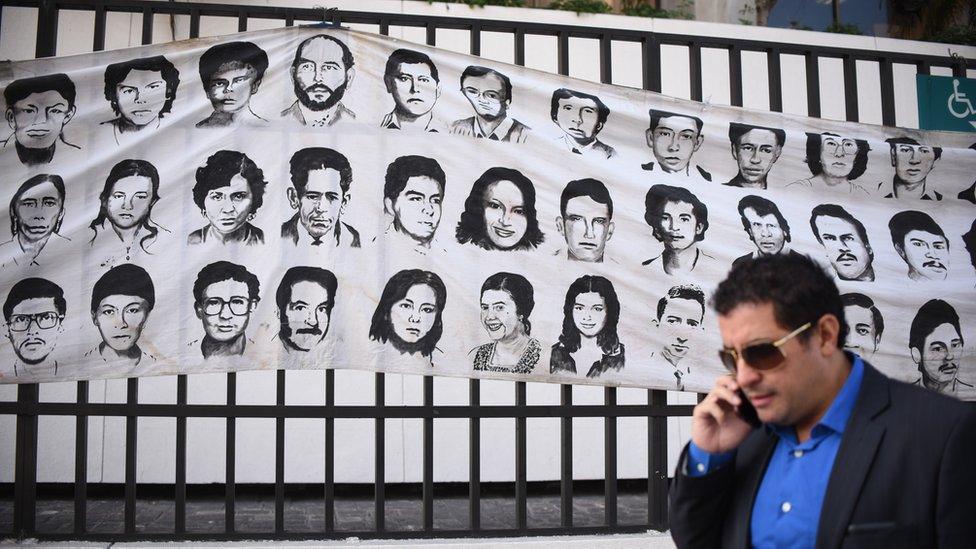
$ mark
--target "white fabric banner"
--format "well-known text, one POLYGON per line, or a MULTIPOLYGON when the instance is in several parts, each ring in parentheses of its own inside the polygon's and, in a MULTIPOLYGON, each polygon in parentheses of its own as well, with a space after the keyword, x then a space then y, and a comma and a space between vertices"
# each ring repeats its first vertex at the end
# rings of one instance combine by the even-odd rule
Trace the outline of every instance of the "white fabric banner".
POLYGON ((715 353, 722 343, 707 299, 735 261, 760 254, 807 253, 833 271, 846 303, 850 347, 891 376, 976 400, 976 250, 973 137, 813 119, 682 101, 640 90, 587 82, 364 33, 328 27, 297 27, 82 55, 3 64, 0 73, 8 132, 0 156, 5 219, 0 230, 0 274, 6 335, 0 343, 0 383, 17 383, 259 369, 346 368, 391 372, 707 391, 723 369, 715 353))

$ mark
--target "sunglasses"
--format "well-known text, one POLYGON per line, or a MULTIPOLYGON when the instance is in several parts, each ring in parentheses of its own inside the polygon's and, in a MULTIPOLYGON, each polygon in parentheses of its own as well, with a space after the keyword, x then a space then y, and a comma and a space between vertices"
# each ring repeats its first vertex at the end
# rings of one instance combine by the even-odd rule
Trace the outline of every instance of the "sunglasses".
POLYGON ((752 368, 758 370, 767 370, 777 367, 785 360, 786 356, 780 347, 812 326, 813 322, 808 322, 778 340, 771 342, 756 343, 743 348, 741 351, 725 348, 718 351, 719 357, 724 366, 733 374, 737 372, 737 364, 739 356, 752 368))

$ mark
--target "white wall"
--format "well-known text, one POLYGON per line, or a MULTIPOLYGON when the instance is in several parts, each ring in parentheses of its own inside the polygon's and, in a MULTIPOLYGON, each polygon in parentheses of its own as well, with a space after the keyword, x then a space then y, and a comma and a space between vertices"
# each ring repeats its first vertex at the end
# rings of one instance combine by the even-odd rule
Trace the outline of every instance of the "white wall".
MULTIPOLYGON (((602 15, 578 16, 569 12, 504 8, 470 8, 466 6, 387 0, 335 0, 328 3, 341 9, 542 22, 881 50, 945 55, 946 45, 721 24, 602 15)), ((337 482, 372 482, 374 466, 373 420, 335 420, 335 478, 337 482)), ((323 482, 324 420, 286 420, 285 482, 323 482)), ((195 484, 224 481, 225 420, 193 418, 188 420, 187 481, 195 484)), ((138 436, 138 482, 172 483, 175 469, 175 418, 140 418, 138 436)), ((274 419, 238 419, 237 424, 237 482, 274 482, 274 419)), ((125 418, 90 418, 89 423, 89 482, 122 482, 124 478, 125 418)), ((74 481, 74 417, 42 417, 39 426, 39 482, 74 481)), ((386 420, 386 482, 419 482, 422 478, 422 421, 386 420)), ((434 421, 434 481, 466 481, 468 469, 468 420, 440 419, 434 421)), ((484 419, 481 424, 482 482, 514 479, 514 419, 484 419)), ((559 419, 528 419, 528 480, 559 479, 559 419)), ((0 35, 0 59, 31 59, 35 49, 36 9, 4 7, 0 35)), ((603 478, 603 418, 574 419, 574 478, 603 478)), ((647 420, 642 418, 618 419, 618 477, 643 479, 647 474, 647 420)), ((58 55, 91 52, 94 14, 62 11, 59 17, 58 55)), ((717 104, 729 104, 728 54, 720 50, 702 50, 703 100, 717 104)), ((783 111, 794 114, 807 114, 805 71, 802 57, 782 56, 783 111)), ((662 47, 663 94, 690 99, 687 47, 662 47)), ((765 55, 746 53, 742 59, 745 108, 768 109, 765 55)), ((896 121, 899 126, 918 127, 913 65, 894 65, 896 121)), ((373 404, 374 373, 342 370, 336 372, 336 405, 373 404)), ((832 84, 844 77, 840 61, 825 59, 820 61, 822 115, 826 118, 845 119, 843 87, 832 84)), ((860 120, 881 124, 880 92, 877 64, 857 63, 860 120)), ((324 404, 325 373, 287 371, 286 404, 324 404)), ((275 404, 275 372, 239 372, 236 397, 239 404, 275 404)), ((616 41, 612 45, 612 74, 615 85, 641 86, 640 46, 616 41)), ((599 45, 596 40, 570 39, 570 76, 599 80, 599 45)), ((111 13, 107 21, 106 49, 140 45, 142 16, 111 13)), ((189 375, 187 400, 193 404, 223 404, 226 398, 225 375, 189 375)), ((386 374, 386 405, 422 405, 422 377, 386 374)), ((526 36, 525 62, 528 67, 556 72, 556 38, 526 36)), ((13 482, 15 449, 15 417, 0 415, 0 482, 13 482)), ((176 377, 140 379, 139 397, 142 403, 176 403, 176 377)), ((435 405, 463 405, 468 403, 468 380, 434 378, 435 405)), ((500 33, 482 33, 482 56, 504 62, 514 62, 514 37, 500 33)), ((154 43, 189 38, 189 17, 154 17, 154 43)), ((125 402, 126 380, 91 381, 89 402, 125 402)), ((482 381, 482 405, 514 405, 514 382, 482 381)), ((669 470, 690 432, 688 419, 669 418, 669 470)), ((559 404, 559 385, 529 383, 527 404, 559 404)), ((201 37, 237 32, 237 18, 203 17, 200 26, 201 37)), ((437 46, 465 53, 469 51, 468 31, 438 30, 437 46)), ((75 383, 41 385, 40 400, 70 402, 76 397, 75 383)), ((577 386, 573 390, 574 404, 602 404, 602 388, 577 386)), ((646 404, 647 390, 618 389, 619 404, 646 404)), ((390 27, 391 36, 421 42, 426 38, 424 29, 390 27)), ((250 19, 249 30, 283 26, 283 22, 250 19)), ((671 403, 695 403, 695 395, 670 392, 671 403)), ((0 400, 16 400, 16 387, 0 385, 0 400)), ((976 57, 976 48, 952 47, 966 58, 976 57)), ((322 0, 291 0, 290 5, 308 7, 322 0)), ((261 5, 283 2, 237 0, 231 3, 261 5)), ((377 26, 350 25, 359 30, 378 32, 377 26)))

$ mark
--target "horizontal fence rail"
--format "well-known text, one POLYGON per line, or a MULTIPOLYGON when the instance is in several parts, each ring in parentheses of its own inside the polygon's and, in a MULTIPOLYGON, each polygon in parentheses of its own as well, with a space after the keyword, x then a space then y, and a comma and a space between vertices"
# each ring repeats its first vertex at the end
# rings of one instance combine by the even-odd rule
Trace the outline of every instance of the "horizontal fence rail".
MULTIPOLYGON (((177 375, 176 404, 139 404, 139 379, 128 379, 125 403, 91 403, 88 382, 77 382, 76 403, 39 402, 37 385, 19 385, 17 401, 0 403, 0 415, 16 416, 16 454, 12 532, 3 534, 49 540, 82 539, 111 541, 200 539, 229 541, 258 538, 299 539, 345 537, 402 538, 621 533, 667 529, 667 418, 691 415, 691 405, 668 405, 666 391, 648 390, 646 405, 618 404, 616 388, 605 388, 603 405, 574 405, 571 385, 561 386, 559 405, 527 405, 525 382, 514 382, 515 405, 481 405, 481 381, 470 379, 468 405, 435 405, 433 378, 424 377, 422 406, 389 406, 385 404, 385 373, 375 373, 375 400, 372 406, 335 406, 335 371, 325 373, 325 406, 285 405, 286 372, 277 371, 275 405, 237 405, 237 374, 226 373, 226 404, 187 404, 187 375, 177 375), (285 419, 323 418, 325 434, 323 454, 325 476, 322 499, 325 521, 322 531, 292 532, 285 528, 285 419), (140 417, 174 418, 176 423, 174 498, 175 518, 172 532, 150 533, 138 531, 136 519, 138 454, 136 437, 140 417), (235 523, 237 505, 236 454, 238 418, 274 418, 275 424, 274 528, 266 532, 240 532, 235 523), (36 526, 38 422, 40 416, 70 416, 75 418, 73 530, 69 533, 39 532, 36 526), (336 522, 335 419, 374 419, 374 529, 364 531, 338 530, 336 522), (225 418, 224 528, 222 532, 190 532, 187 528, 187 418, 225 418), (88 419, 92 417, 125 417, 124 496, 122 533, 95 533, 88 528, 88 419), (385 423, 387 419, 422 419, 422 524, 418 531, 389 530, 386 526, 385 423), (483 529, 481 525, 481 419, 510 418, 515 420, 515 528, 483 529), (434 419, 468 419, 468 529, 434 528, 434 419), (559 482, 559 527, 533 528, 527 524, 528 485, 526 467, 528 418, 558 418, 560 439, 559 482), (604 418, 604 520, 601 526, 574 525, 573 418, 604 418), (622 526, 618 520, 617 419, 623 417, 647 418, 647 524, 622 526)), ((725 50, 729 56, 730 104, 743 105, 742 55, 749 52, 766 55, 770 111, 783 112, 781 56, 796 55, 805 59, 808 115, 821 116, 819 62, 823 59, 842 60, 846 118, 858 122, 856 63, 861 60, 879 64, 882 123, 896 124, 893 64, 913 65, 923 75, 938 67, 949 68, 957 77, 976 67, 976 61, 949 57, 748 40, 529 22, 283 7, 128 0, 45 1, 35 0, 5 0, 2 6, 37 8, 36 58, 56 55, 59 12, 82 11, 94 13, 93 51, 104 50, 108 13, 142 14, 141 43, 152 44, 154 15, 189 16, 189 38, 199 37, 201 17, 236 17, 238 31, 246 31, 250 19, 278 20, 290 27, 298 21, 378 25, 381 34, 388 34, 391 26, 426 28, 426 43, 436 46, 437 29, 469 30, 471 55, 481 55, 482 32, 500 32, 514 35, 514 62, 524 65, 526 35, 556 36, 558 74, 569 74, 569 38, 586 38, 599 40, 600 81, 611 84, 611 42, 634 42, 641 46, 643 89, 662 91, 661 46, 688 47, 691 100, 702 101, 702 48, 725 50)))

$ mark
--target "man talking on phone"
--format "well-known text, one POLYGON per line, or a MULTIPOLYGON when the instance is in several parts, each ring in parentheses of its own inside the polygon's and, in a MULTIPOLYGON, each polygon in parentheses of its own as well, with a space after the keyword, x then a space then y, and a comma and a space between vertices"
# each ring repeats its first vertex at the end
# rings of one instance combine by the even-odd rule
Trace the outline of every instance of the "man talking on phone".
POLYGON ((693 409, 692 440, 682 453, 671 489, 671 534, 678 547, 885 547, 973 547, 976 542, 976 414, 971 405, 913 385, 890 380, 856 355, 842 351, 847 331, 841 297, 830 275, 811 258, 797 254, 778 254, 756 258, 733 268, 712 296, 724 347, 718 353, 731 374, 719 378, 706 398, 693 409), (748 422, 750 403, 755 412, 755 427, 748 422))

